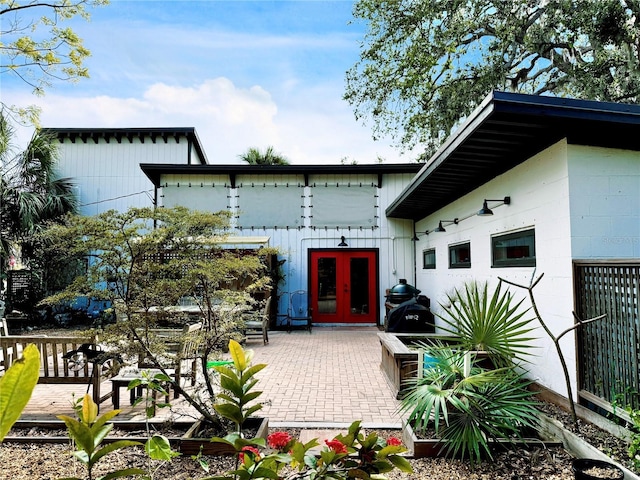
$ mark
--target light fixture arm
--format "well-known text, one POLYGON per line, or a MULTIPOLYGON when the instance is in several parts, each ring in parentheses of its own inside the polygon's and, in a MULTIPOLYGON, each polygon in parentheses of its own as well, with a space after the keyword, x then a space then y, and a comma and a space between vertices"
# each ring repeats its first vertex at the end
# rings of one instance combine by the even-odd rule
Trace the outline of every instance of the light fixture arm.
POLYGON ((488 207, 488 202, 499 202, 494 208, 501 205, 510 205, 511 201, 511 196, 506 196, 502 199, 484 199, 482 208, 477 212, 477 216, 489 216, 493 215, 493 211, 488 207))
POLYGON ((446 232, 446 230, 443 225, 443 222, 447 223, 448 225, 455 224, 457 225, 459 222, 459 218, 456 217, 455 219, 451 220, 443 220, 439 221, 439 224, 437 228, 432 231, 437 232, 446 232))

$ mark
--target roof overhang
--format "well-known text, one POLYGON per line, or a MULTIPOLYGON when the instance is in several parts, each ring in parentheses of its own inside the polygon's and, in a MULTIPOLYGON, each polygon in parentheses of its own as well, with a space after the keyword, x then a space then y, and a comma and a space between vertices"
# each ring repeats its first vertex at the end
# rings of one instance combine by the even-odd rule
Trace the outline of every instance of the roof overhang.
POLYGON ((155 144, 158 140, 166 142, 170 137, 179 142, 181 138, 186 138, 197 152, 199 157, 205 164, 208 163, 207 158, 197 133, 194 127, 165 127, 156 128, 152 127, 150 128, 43 128, 43 132, 53 134, 61 142, 68 138, 72 143, 79 141, 86 143, 90 140, 97 144, 101 138, 107 143, 114 141, 120 144, 124 139, 130 142, 135 138, 140 139, 144 143, 145 139, 149 139, 155 144))
POLYGON ((342 165, 251 165, 247 164, 193 165, 167 164, 151 164, 145 163, 140 165, 141 169, 156 187, 161 187, 161 177, 168 174, 179 175, 225 175, 229 177, 231 185, 235 186, 235 178, 239 175, 300 175, 304 177, 304 182, 307 186, 311 175, 373 174, 378 176, 378 184, 381 185, 381 176, 387 174, 416 174, 423 164, 415 163, 342 165))
POLYGON ((385 211, 388 217, 418 220, 427 216, 525 161, 546 148, 565 138, 569 144, 574 144, 635 150, 640 150, 640 105, 611 103, 500 92, 492 92, 421 169, 414 179, 385 211))

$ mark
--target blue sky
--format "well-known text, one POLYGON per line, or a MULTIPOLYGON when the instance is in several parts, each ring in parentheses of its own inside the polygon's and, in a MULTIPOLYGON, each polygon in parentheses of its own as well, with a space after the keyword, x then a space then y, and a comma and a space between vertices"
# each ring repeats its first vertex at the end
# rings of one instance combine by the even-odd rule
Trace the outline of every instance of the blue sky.
POLYGON ((42 125, 49 127, 195 127, 211 163, 233 163, 249 147, 265 148, 271 146, 297 164, 350 162, 371 163, 382 157, 387 162, 410 161, 414 155, 399 155, 389 141, 373 142, 370 127, 357 122, 349 105, 343 99, 345 71, 357 61, 366 26, 351 21, 352 1, 297 0, 257 1, 198 1, 112 0, 111 5, 91 10, 91 21, 75 19, 69 24, 83 39, 93 55, 87 62, 91 77, 76 84, 57 83, 41 98, 31 95, 29 87, 16 81, 3 79, 3 102, 17 105, 36 104, 42 108, 42 125))

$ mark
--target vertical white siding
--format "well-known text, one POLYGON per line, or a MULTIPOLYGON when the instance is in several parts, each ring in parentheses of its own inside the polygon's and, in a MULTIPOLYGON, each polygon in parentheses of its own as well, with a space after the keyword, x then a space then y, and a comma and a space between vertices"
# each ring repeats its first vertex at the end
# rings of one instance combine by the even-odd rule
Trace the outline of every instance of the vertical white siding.
MULTIPOLYGON (((437 266, 436 270, 423 270, 421 260, 418 261, 418 287, 431 299, 433 311, 441 312, 440 303, 444 303, 448 292, 470 280, 487 281, 494 287, 500 277, 522 284, 528 285, 533 276, 545 275, 534 291, 543 318, 556 335, 573 324, 573 298, 570 208, 566 141, 561 141, 525 162, 430 216, 417 223, 417 231, 433 230, 440 220, 469 217, 456 225, 445 226, 446 232, 421 236, 418 245, 418 259, 426 248, 436 248, 437 266), (531 227, 535 228, 537 267, 491 267, 491 236, 531 227), (449 269, 448 264, 448 245, 467 241, 471 243, 471 269, 449 269), (483 198, 499 199, 511 195, 511 204, 493 208, 494 216, 480 217, 473 214, 482 206, 483 198)), ((531 367, 531 377, 559 392, 566 390, 559 362, 552 343, 539 327, 531 367)), ((568 334, 561 343, 569 365, 575 365, 575 351, 574 338, 568 334)), ((524 305, 530 306, 525 290, 512 289, 518 299, 525 298, 524 305)), ((571 382, 577 381, 573 372, 571 382)))
POLYGON ((124 211, 132 206, 140 207, 153 206, 154 186, 140 169, 139 163, 186 163, 187 159, 188 143, 184 137, 178 144, 173 137, 166 142, 158 140, 155 144, 147 137, 143 144, 138 137, 131 142, 124 137, 120 143, 113 139, 108 143, 101 137, 96 144, 92 138, 84 142, 78 138, 74 143, 67 139, 60 145, 60 161, 58 170, 62 177, 71 177, 79 189, 80 213, 84 215, 93 215, 112 209, 124 211))
MULTIPOLYGON (((384 290, 398 283, 398 278, 406 278, 412 283, 414 278, 414 259, 412 222, 387 219, 384 214, 386 207, 398 195, 411 179, 412 175, 387 175, 383 177, 382 188, 376 188, 376 197, 371 200, 377 202, 377 228, 311 228, 311 224, 313 184, 332 183, 359 188, 360 182, 364 185, 378 184, 377 175, 310 175, 309 186, 301 188, 303 225, 299 228, 250 228, 238 229, 232 219, 232 235, 265 235, 270 237, 270 245, 279 249, 281 258, 286 260, 284 266, 285 284, 280 286, 281 292, 290 292, 300 289, 308 290, 308 253, 310 249, 336 249, 341 237, 345 236, 348 248, 377 249, 379 253, 379 263, 378 267, 380 319, 384 318, 384 290)), ((305 184, 302 175, 238 175, 237 180, 238 184, 260 183, 269 185, 282 184, 305 184)), ((195 175, 167 175, 162 178, 161 183, 173 185, 194 182, 195 175)), ((164 203, 171 204, 180 204, 180 198, 169 198, 177 192, 176 188, 160 191, 164 203)), ((237 189, 228 188, 232 213, 237 213, 237 189)), ((280 315, 285 315, 287 308, 286 296, 282 296, 277 310, 280 315)), ((265 198, 264 202, 277 208, 279 198, 265 198)), ((202 202, 206 203, 209 189, 202 187, 202 202)))

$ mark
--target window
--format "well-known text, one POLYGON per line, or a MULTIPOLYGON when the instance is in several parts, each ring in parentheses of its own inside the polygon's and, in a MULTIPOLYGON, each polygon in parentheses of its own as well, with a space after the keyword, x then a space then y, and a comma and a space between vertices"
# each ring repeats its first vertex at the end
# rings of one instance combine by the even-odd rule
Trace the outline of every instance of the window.
POLYGON ((492 267, 536 266, 535 243, 535 229, 529 229, 521 231, 492 237, 492 267))
POLYGON ((435 269, 436 267, 436 256, 435 249, 429 249, 423 251, 423 269, 435 269))
POLYGON ((449 246, 449 268, 471 268, 470 244, 469 242, 461 244, 453 245, 449 246))

